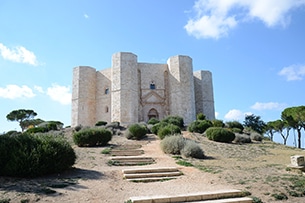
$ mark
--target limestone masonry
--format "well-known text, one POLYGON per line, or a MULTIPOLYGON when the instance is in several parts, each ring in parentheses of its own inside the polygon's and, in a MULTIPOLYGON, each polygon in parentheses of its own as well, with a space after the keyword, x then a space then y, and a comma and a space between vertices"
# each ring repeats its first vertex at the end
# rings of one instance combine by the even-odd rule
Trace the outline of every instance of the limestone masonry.
POLYGON ((89 126, 93 126, 98 121, 105 121, 109 122, 118 121, 122 124, 129 124, 143 121, 146 122, 151 118, 162 119, 169 115, 182 116, 186 124, 195 120, 198 113, 202 113, 206 115, 207 119, 214 120, 215 116, 212 77, 211 72, 202 70, 193 72, 192 60, 190 57, 178 55, 169 58, 167 64, 139 63, 135 54, 123 52, 119 52, 112 55, 112 67, 110 68, 98 71, 94 68, 87 66, 80 66, 73 69, 72 111, 72 117, 71 126, 74 127, 78 125, 89 126))

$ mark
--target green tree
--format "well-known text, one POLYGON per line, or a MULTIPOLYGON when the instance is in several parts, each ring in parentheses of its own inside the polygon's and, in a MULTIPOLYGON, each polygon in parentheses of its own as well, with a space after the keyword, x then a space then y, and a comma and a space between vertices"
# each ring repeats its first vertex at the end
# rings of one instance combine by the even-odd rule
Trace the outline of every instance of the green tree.
POLYGON ((281 115, 282 120, 286 122, 292 128, 297 131, 298 137, 298 148, 301 148, 301 133, 302 127, 305 131, 305 106, 299 106, 295 107, 291 107, 284 109, 284 110, 281 115))
POLYGON ((257 116, 253 114, 251 115, 246 115, 245 118, 244 124, 245 126, 250 128, 260 134, 263 134, 266 124, 265 123, 261 118, 260 116, 257 116))
POLYGON ((273 141, 273 137, 275 132, 276 132, 275 127, 276 121, 271 121, 267 122, 267 123, 265 127, 265 130, 264 130, 266 134, 267 134, 271 141, 273 141))
POLYGON ((19 122, 20 128, 21 126, 22 131, 22 133, 27 126, 29 120, 33 120, 34 117, 38 115, 37 114, 35 111, 32 110, 20 109, 18 110, 14 110, 8 114, 7 113, 6 119, 10 121, 15 121, 19 122))
POLYGON ((287 140, 289 136, 289 132, 291 128, 288 124, 288 123, 284 121, 279 119, 279 120, 274 121, 273 124, 274 130, 279 133, 280 133, 280 134, 283 139, 283 144, 285 145, 287 144, 287 140), (286 129, 286 134, 284 134, 284 130, 286 129))

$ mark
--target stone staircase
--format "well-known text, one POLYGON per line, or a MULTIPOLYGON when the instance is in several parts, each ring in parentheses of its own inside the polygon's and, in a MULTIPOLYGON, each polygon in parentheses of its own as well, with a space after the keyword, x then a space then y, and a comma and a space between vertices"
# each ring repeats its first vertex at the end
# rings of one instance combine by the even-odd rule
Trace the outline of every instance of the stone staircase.
POLYGON ((172 202, 181 203, 185 202, 202 203, 252 203, 252 198, 247 197, 243 197, 243 192, 239 190, 221 190, 219 191, 209 192, 190 194, 181 195, 173 196, 165 196, 143 197, 131 197, 130 200, 133 203, 174 203, 172 202))
POLYGON ((146 168, 130 169, 126 169, 122 170, 123 173, 123 177, 127 180, 135 182, 144 182, 161 181, 168 180, 176 178, 176 176, 178 176, 182 175, 182 172, 180 171, 175 167, 159 167, 157 168, 146 168))

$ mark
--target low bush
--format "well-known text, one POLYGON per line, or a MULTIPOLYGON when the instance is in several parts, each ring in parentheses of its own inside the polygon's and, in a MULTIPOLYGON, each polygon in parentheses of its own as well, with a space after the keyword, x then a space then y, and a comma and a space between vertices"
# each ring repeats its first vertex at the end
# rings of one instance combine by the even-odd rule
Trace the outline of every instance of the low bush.
POLYGON ((101 146, 105 146, 112 138, 112 133, 110 130, 103 128, 85 128, 73 134, 73 139, 74 143, 80 147, 84 147, 101 146))
POLYGON ((216 120, 212 120, 212 123, 213 127, 225 127, 225 125, 223 121, 222 120, 214 119, 216 120))
POLYGON ((235 134, 232 132, 224 128, 216 127, 212 127, 206 130, 206 135, 209 140, 211 140, 219 142, 223 142, 227 143, 232 142, 235 138, 235 134))
POLYGON ((199 144, 195 143, 195 141, 186 139, 181 135, 170 135, 172 136, 167 136, 162 140, 160 145, 163 152, 169 154, 178 155, 180 154, 186 157, 198 158, 202 158, 204 157, 204 153, 199 144))
POLYGON ((139 140, 143 138, 147 133, 147 129, 146 126, 136 123, 137 124, 133 124, 129 126, 125 132, 125 135, 127 139, 139 140))
POLYGON ((48 132, 48 129, 44 127, 32 127, 34 128, 30 128, 26 130, 26 133, 30 134, 39 133, 43 133, 48 132))
POLYGON ((260 134, 256 132, 251 132, 250 136, 251 140, 257 141, 261 142, 263 140, 263 136, 260 134))
POLYGON ((155 124, 151 127, 151 133, 155 134, 156 135, 157 135, 160 128, 165 126, 169 124, 165 122, 160 121, 162 122, 160 122, 155 124))
POLYGON ((242 130, 239 128, 231 128, 231 130, 233 133, 237 133, 242 134, 242 130))
POLYGON ((171 135, 173 136, 168 136, 166 137, 162 140, 160 145, 163 152, 167 154, 172 154, 177 155, 175 154, 180 154, 180 152, 183 148, 185 143, 185 138, 184 138, 180 135, 171 135))
POLYGON ((173 124, 169 124, 163 127, 160 127, 157 134, 158 136, 161 140, 164 139, 165 136, 177 134, 181 134, 181 129, 177 126, 173 124))
POLYGON ((181 129, 184 128, 184 121, 182 117, 178 116, 168 116, 162 120, 162 122, 166 122, 166 123, 175 125, 181 128, 181 129))
POLYGON ((229 128, 233 129, 234 128, 239 128, 242 132, 244 128, 244 127, 240 122, 236 121, 228 121, 227 123, 226 121, 226 126, 229 128))
POLYGON ((14 136, 6 135, 0 136, 0 166, 0 176, 32 177, 35 177, 47 174, 56 173, 60 172, 69 168, 75 163, 76 157, 75 153, 73 149, 67 141, 60 136, 55 136, 52 134, 35 135, 23 134, 14 136))
POLYGON ((156 124, 160 122, 159 120, 155 118, 151 118, 147 123, 152 125, 156 124))
POLYGON ((195 141, 191 140, 185 140, 184 146, 183 147, 181 151, 181 155, 185 156, 186 157, 198 158, 199 159, 204 158, 204 153, 200 146, 195 141))
POLYGON ((187 131, 188 130, 190 132, 203 133, 210 127, 212 127, 212 125, 211 121, 207 120, 197 120, 189 124, 187 131))
POLYGON ((107 124, 107 122, 105 121, 99 121, 94 125, 97 126, 106 126, 107 124))
POLYGON ((198 113, 196 116, 197 120, 205 120, 206 118, 206 116, 202 113, 198 113))
POLYGON ((233 142, 238 143, 251 143, 251 140, 249 135, 245 134, 235 133, 235 140, 234 138, 233 142))

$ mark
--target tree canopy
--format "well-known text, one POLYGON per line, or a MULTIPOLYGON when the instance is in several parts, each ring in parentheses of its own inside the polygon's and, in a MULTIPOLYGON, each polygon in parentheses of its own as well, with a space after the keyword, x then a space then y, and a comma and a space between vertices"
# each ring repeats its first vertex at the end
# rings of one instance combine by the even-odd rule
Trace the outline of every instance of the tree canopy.
POLYGON ((34 117, 38 115, 37 114, 35 111, 32 110, 20 109, 18 110, 14 110, 12 111, 6 116, 7 120, 11 121, 15 121, 19 122, 20 128, 21 126, 22 132, 28 126, 27 124, 31 123, 30 120, 33 120, 34 117))
POLYGON ((266 125, 263 120, 262 121, 260 116, 257 116, 253 114, 251 115, 246 115, 245 117, 244 126, 248 127, 260 134, 263 134, 264 130, 266 125))
POLYGON ((284 109, 284 110, 281 115, 282 120, 286 122, 292 128, 296 130, 297 130, 298 136, 298 148, 301 148, 301 131, 302 127, 305 131, 305 106, 298 106, 296 107, 291 107, 284 109))

